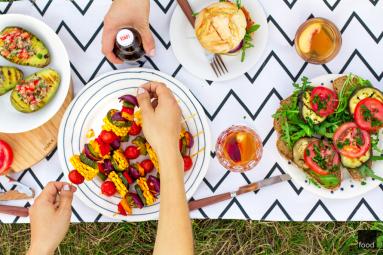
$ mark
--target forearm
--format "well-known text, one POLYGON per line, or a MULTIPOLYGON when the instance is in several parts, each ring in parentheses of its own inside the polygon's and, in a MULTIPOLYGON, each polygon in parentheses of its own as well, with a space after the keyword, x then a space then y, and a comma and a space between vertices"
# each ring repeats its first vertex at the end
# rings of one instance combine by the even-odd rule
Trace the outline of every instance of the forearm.
POLYGON ((178 151, 175 149, 159 154, 159 160, 161 172, 161 194, 160 213, 154 254, 193 254, 193 243, 191 223, 185 194, 184 185, 183 161, 178 151))

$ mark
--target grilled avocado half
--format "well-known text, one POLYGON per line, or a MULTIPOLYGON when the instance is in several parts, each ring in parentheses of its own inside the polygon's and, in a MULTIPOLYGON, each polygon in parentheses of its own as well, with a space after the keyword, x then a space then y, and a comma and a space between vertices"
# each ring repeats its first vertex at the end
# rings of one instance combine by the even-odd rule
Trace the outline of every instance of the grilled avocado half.
POLYGON ((21 112, 28 113, 37 111, 44 107, 44 106, 50 102, 56 93, 59 87, 61 80, 60 76, 58 72, 50 68, 46 68, 29 76, 25 78, 25 83, 21 84, 21 87, 29 81, 38 79, 42 81, 47 87, 47 92, 45 96, 41 100, 38 104, 33 107, 25 101, 16 88, 12 91, 11 96, 11 103, 15 109, 21 112))
POLYGON ((22 28, 18 27, 5 27, 0 33, 0 54, 9 61, 16 64, 41 68, 48 66, 50 62, 50 54, 48 49, 44 43, 40 39, 30 32, 22 28), (30 49, 33 54, 26 58, 21 58, 16 54, 5 54, 7 51, 5 47, 6 44, 2 38, 7 34, 11 32, 16 29, 21 30, 22 33, 28 33, 30 38, 26 39, 30 41, 29 45, 30 49))
POLYGON ((23 78, 23 72, 20 70, 14 67, 0 66, 0 96, 3 95, 14 88, 18 82, 19 83, 23 78))

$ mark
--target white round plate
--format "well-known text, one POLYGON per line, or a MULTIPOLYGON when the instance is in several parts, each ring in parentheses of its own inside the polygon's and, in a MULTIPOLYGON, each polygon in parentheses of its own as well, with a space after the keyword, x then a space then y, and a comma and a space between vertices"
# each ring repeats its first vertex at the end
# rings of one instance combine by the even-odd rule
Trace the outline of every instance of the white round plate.
MULTIPOLYGON (((362 195, 371 190, 379 186, 381 182, 376 180, 372 180, 369 176, 365 181, 365 185, 360 182, 352 180, 346 169, 342 169, 342 175, 343 179, 340 186, 337 190, 332 191, 328 189, 322 187, 320 188, 310 182, 308 176, 300 169, 296 165, 292 163, 288 165, 288 160, 282 156, 278 153, 281 159, 279 162, 282 162, 282 168, 292 177, 293 181, 302 186, 304 189, 322 197, 333 199, 347 199, 362 195)), ((331 84, 333 80, 345 74, 328 74, 311 79, 312 85, 315 86, 320 85, 332 88, 331 84)), ((378 176, 383 176, 383 161, 373 161, 372 168, 378 176)), ((382 132, 379 136, 382 137, 382 132)))
MULTIPOLYGON (((117 97, 127 94, 136 95, 137 88, 141 85, 149 81, 157 81, 165 83, 173 92, 179 102, 182 112, 186 127, 193 134, 199 134, 195 139, 195 144, 191 150, 190 154, 198 153, 193 159, 193 168, 189 171, 185 173, 185 187, 187 199, 190 199, 205 176, 207 171, 210 157, 211 138, 208 123, 202 107, 187 88, 178 81, 171 77, 163 73, 153 70, 137 68, 110 72, 102 75, 96 78, 90 82, 81 90, 68 108, 61 122, 58 139, 58 152, 62 169, 66 177, 73 168, 68 160, 72 155, 80 153, 83 146, 88 140, 86 136, 88 130, 93 129, 97 135, 101 130, 102 122, 103 117, 107 114, 108 110, 113 108, 118 109, 122 106, 117 97)), ((110 198, 102 195, 100 190, 101 180, 97 177, 90 181, 78 185, 78 189, 75 195, 91 208, 104 215, 112 218, 127 221, 142 221, 158 219, 159 207, 159 200, 151 206, 144 207, 143 209, 133 209, 133 214, 128 216, 116 215, 117 205, 120 200, 119 196, 115 196, 110 198)))
MULTIPOLYGON (((10 102, 10 95, 11 91, 0 97, 0 115, 1 117, 0 132, 7 133, 17 133, 29 131, 42 125, 53 117, 58 111, 62 105, 67 95, 70 85, 70 65, 68 56, 65 48, 61 40, 49 26, 39 20, 29 16, 18 14, 6 14, 4 15, 0 15, 0 31, 9 26, 17 26, 23 28, 32 33, 42 40, 49 50, 51 57, 51 62, 48 67, 55 69, 61 75, 61 83, 54 98, 43 108, 37 112, 29 113, 22 113, 13 108, 10 102)), ((0 66, 13 66, 18 68, 23 71, 25 77, 43 69, 26 66, 23 66, 12 63, 0 56, 0 66)))
MULTIPOLYGON (((266 46, 268 35, 268 26, 265 12, 259 1, 255 0, 242 0, 242 5, 245 6, 250 13, 252 18, 261 27, 254 33, 253 40, 254 47, 246 50, 246 57, 244 62, 241 62, 241 51, 238 55, 232 56, 228 56, 222 55, 222 58, 229 72, 219 77, 216 76, 207 59, 205 51, 199 43, 194 33, 194 29, 191 25, 179 6, 176 7, 170 22, 170 39, 172 48, 175 55, 178 60, 189 72, 198 77, 205 80, 216 81, 223 81, 233 79, 245 73, 255 65, 262 55, 266 46)), ((190 0, 189 2, 194 12, 198 12, 210 4, 219 0, 190 0)))

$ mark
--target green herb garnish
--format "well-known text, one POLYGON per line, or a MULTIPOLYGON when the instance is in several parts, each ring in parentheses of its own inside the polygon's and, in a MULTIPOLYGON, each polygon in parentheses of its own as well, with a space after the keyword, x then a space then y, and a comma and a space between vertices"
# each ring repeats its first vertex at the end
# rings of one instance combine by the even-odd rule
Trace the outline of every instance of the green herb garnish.
POLYGON ((365 164, 363 164, 360 168, 359 166, 359 171, 362 176, 362 177, 367 178, 365 177, 370 177, 378 180, 382 182, 383 182, 383 178, 379 176, 377 176, 373 170, 365 164))
POLYGON ((252 34, 260 28, 260 25, 258 24, 254 24, 248 29, 247 30, 242 43, 241 54, 241 62, 244 62, 246 53, 246 50, 250 48, 253 48, 254 46, 252 42, 252 34))

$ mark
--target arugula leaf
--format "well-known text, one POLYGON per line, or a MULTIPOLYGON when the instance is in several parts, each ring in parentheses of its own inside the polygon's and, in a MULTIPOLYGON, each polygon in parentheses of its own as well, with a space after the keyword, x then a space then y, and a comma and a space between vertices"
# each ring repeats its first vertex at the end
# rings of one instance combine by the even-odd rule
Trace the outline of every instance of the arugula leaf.
POLYGON ((242 43, 241 54, 241 62, 244 62, 246 53, 246 50, 255 46, 253 45, 252 40, 252 34, 260 28, 260 25, 258 24, 254 24, 248 29, 247 30, 242 43))
POLYGON ((377 176, 373 170, 365 164, 362 165, 362 166, 358 168, 359 171, 362 176, 362 177, 367 178, 365 177, 370 177, 378 180, 382 182, 383 182, 383 178, 379 176, 377 176))
POLYGON ((198 16, 199 12, 193 12, 192 15, 194 17, 198 16))
POLYGON ((242 2, 241 4, 242 0, 235 0, 237 7, 239 10, 242 6, 242 2))
POLYGON ((376 161, 383 160, 383 155, 379 156, 372 156, 371 159, 372 161, 376 161))

